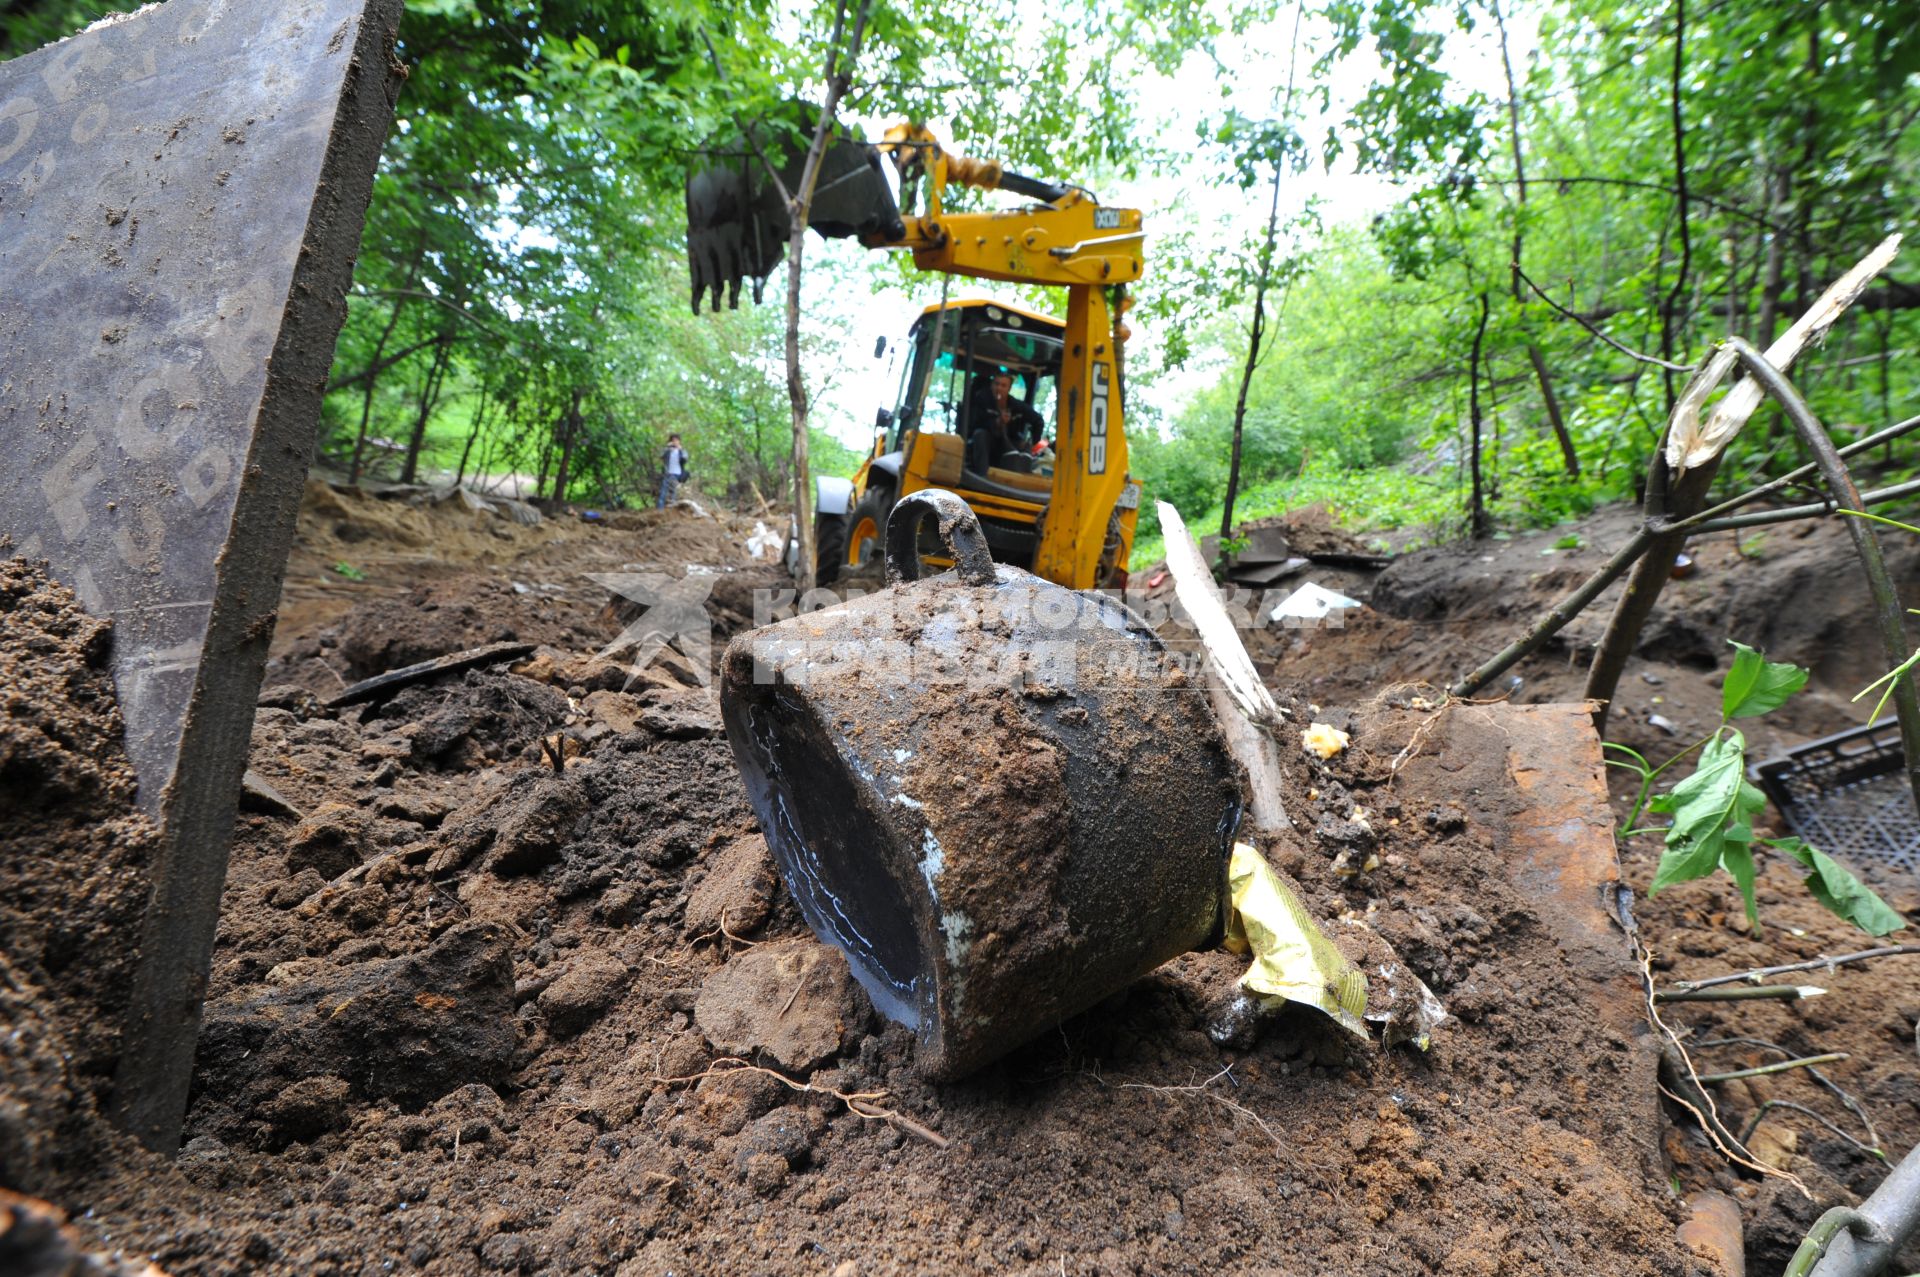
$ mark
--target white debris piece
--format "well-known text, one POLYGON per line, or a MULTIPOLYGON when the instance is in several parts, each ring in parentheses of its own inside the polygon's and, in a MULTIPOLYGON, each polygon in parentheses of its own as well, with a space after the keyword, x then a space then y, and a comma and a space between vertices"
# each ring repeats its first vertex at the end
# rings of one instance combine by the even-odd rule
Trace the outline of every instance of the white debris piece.
POLYGON ((1269 621, 1280 623, 1290 620, 1300 622, 1323 619, 1333 612, 1363 606, 1361 602, 1308 581, 1277 604, 1269 614, 1269 621))
POLYGON ((784 539, 762 520, 756 520, 755 529, 747 539, 746 546, 749 556, 757 560, 777 558, 784 539))

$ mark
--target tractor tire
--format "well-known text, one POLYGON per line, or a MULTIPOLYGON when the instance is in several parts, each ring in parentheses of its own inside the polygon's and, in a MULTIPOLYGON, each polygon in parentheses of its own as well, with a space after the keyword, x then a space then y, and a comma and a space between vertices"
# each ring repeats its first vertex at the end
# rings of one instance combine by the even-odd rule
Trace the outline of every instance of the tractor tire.
POLYGON ((844 530, 842 561, 845 568, 850 569, 883 564, 885 551, 885 532, 893 501, 893 494, 888 488, 870 487, 858 500, 847 517, 844 530))
POLYGON ((847 515, 816 514, 814 527, 815 575, 816 584, 827 585, 837 580, 846 562, 846 550, 849 519, 847 515))

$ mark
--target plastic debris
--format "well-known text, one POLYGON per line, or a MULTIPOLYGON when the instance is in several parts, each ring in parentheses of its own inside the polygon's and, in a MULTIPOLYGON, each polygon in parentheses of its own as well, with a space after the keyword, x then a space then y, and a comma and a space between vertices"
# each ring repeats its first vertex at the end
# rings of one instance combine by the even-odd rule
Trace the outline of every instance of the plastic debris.
POLYGON ((756 520, 754 531, 747 539, 746 546, 749 556, 757 560, 777 558, 784 539, 762 520, 756 520))
POLYGON ((1268 620, 1277 623, 1292 622, 1296 625, 1308 621, 1322 620, 1334 612, 1363 606, 1361 602, 1311 582, 1302 585, 1284 598, 1268 613, 1268 620))
POLYGON ((1365 1018, 1370 1022, 1382 1024, 1382 1045, 1389 1047, 1405 1042, 1424 1052, 1430 1048, 1432 1031, 1449 1017, 1443 1005, 1424 982, 1401 964, 1383 964, 1376 974, 1387 988, 1386 1007, 1370 1011, 1365 1018))
POLYGON ((1228 878, 1229 906, 1224 944, 1233 952, 1251 952, 1254 962, 1238 982, 1262 1010, 1275 1010, 1288 1001, 1314 1007, 1360 1038, 1370 1040, 1363 1016, 1367 1009, 1367 978, 1337 948, 1310 916, 1295 894, 1252 845, 1236 842, 1231 853, 1228 878))
POLYGON ((1430 1048, 1433 1031, 1449 1017, 1444 1005, 1377 931, 1358 915, 1348 914, 1338 920, 1343 928, 1342 947, 1348 954, 1357 954, 1367 982, 1365 1021, 1381 1027, 1381 1045, 1387 1048, 1407 1042, 1423 1052, 1430 1048))
POLYGON ((1324 761, 1329 760, 1346 749, 1350 742, 1350 734, 1326 724, 1317 722, 1302 731, 1302 746, 1305 751, 1318 757, 1324 761))

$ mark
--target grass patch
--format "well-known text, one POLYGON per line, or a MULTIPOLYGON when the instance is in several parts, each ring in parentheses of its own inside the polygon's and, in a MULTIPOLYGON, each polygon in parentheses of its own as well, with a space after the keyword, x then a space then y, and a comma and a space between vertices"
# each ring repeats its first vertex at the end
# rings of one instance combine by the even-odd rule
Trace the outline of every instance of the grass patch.
MULTIPOLYGON (((1246 487, 1236 500, 1235 520, 1241 524, 1322 503, 1338 524, 1359 534, 1417 527, 1423 531, 1414 544, 1433 544, 1456 533, 1462 522, 1462 500, 1451 481, 1416 475, 1394 466, 1353 470, 1310 467, 1303 474, 1246 487)), ((1144 508, 1131 560, 1136 570, 1152 566, 1166 556, 1156 511, 1144 508)), ((1224 508, 1218 500, 1200 512, 1181 510, 1190 530, 1201 536, 1217 532, 1224 508)), ((1154 494, 1148 490, 1146 504, 1151 507, 1154 494)))

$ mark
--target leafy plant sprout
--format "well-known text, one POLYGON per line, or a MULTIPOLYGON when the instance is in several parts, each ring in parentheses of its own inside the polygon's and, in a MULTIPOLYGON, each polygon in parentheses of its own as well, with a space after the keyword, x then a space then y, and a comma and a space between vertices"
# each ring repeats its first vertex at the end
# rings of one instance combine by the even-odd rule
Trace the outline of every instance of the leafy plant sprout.
MULTIPOLYGON (((1746 742, 1733 720, 1759 716, 1777 709, 1807 684, 1808 671, 1790 663, 1767 662, 1757 650, 1733 641, 1737 654, 1723 686, 1721 723, 1711 733, 1658 766, 1630 747, 1607 741, 1604 748, 1624 756, 1606 763, 1636 773, 1641 782, 1621 837, 1663 831, 1666 843, 1648 893, 1653 896, 1672 885, 1705 877, 1723 868, 1740 888, 1749 924, 1757 936, 1760 926, 1755 891, 1755 845, 1765 845, 1809 870, 1804 885, 1824 907, 1876 937, 1903 928, 1906 920, 1844 866, 1798 837, 1758 838, 1752 822, 1766 807, 1766 796, 1746 779, 1746 742), (1665 793, 1653 794, 1654 786, 1667 770, 1697 750, 1700 756, 1692 773, 1665 793), (1672 816, 1670 825, 1639 824, 1646 811, 1672 816)), ((1920 652, 1907 665, 1920 664, 1920 652)))

